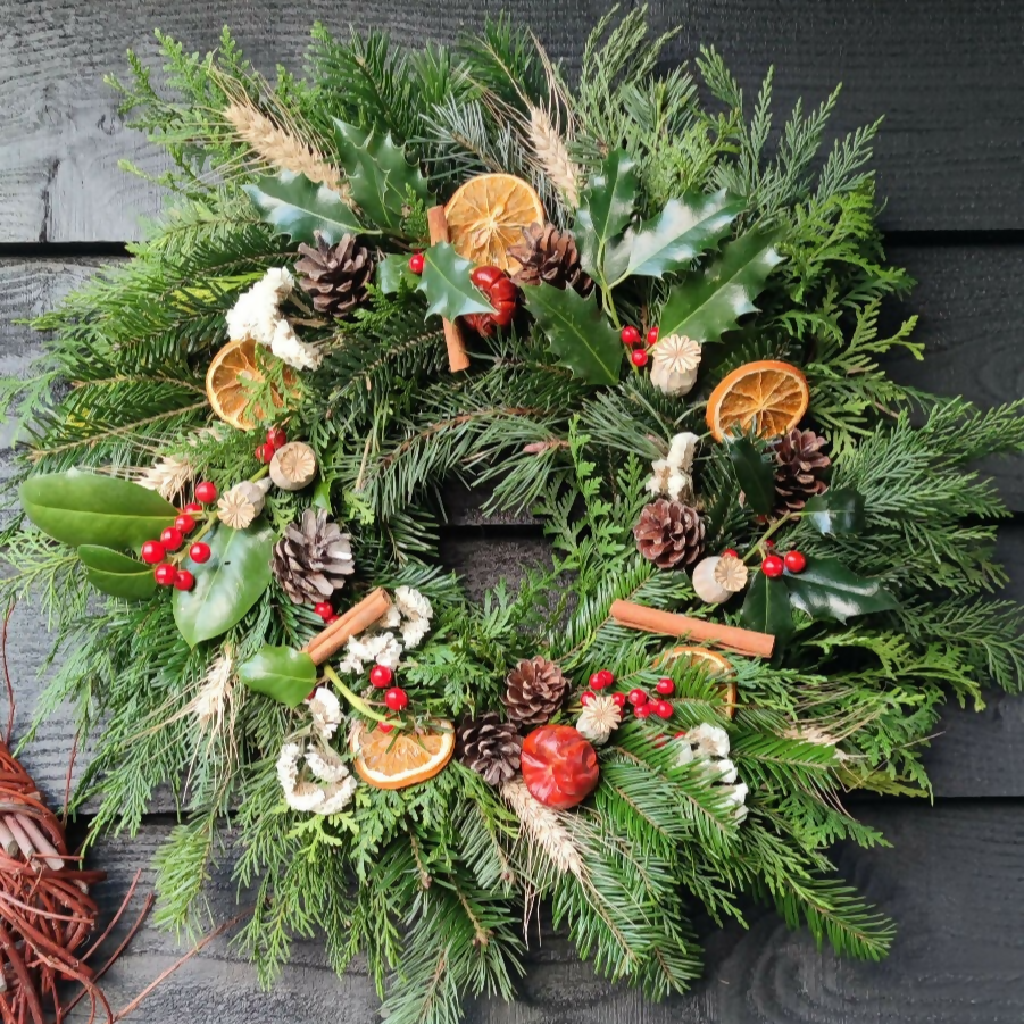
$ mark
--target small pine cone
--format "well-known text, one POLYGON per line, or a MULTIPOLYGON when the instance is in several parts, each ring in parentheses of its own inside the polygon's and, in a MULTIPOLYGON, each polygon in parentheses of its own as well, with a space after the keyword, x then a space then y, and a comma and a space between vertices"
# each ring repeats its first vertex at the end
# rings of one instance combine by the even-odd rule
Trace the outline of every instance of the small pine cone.
POLYGON ((699 559, 704 549, 705 523, 696 509, 679 501, 662 498, 647 505, 642 511, 639 519, 633 530, 637 548, 643 556, 662 569, 689 566, 699 559))
POLYGON ((326 511, 306 509, 299 523, 291 523, 274 549, 271 564, 275 577, 292 600, 298 603, 316 603, 330 600, 333 593, 343 587, 346 576, 354 571, 350 536, 342 531, 338 524, 327 521, 326 511))
POLYGON ((561 232, 551 224, 534 224, 524 230, 524 240, 509 247, 508 255, 520 263, 519 269, 512 275, 512 280, 519 285, 534 285, 543 282, 564 290, 569 286, 585 297, 593 290, 594 282, 582 269, 575 239, 571 232, 561 232))
POLYGON ((523 739, 515 723, 502 721, 497 712, 485 712, 474 718, 465 720, 459 727, 457 733, 457 750, 460 761, 483 777, 484 781, 494 787, 510 780, 520 768, 523 739))
POLYGON ((338 244, 333 247, 327 244, 320 232, 315 232, 316 248, 302 242, 297 248, 303 257, 295 265, 301 287, 313 297, 313 305, 317 311, 336 318, 343 318, 367 299, 367 285, 372 282, 375 266, 373 256, 368 248, 360 244, 354 234, 344 234, 338 244))
POLYGON ((541 656, 537 656, 532 659, 523 659, 508 673, 505 703, 509 718, 515 722, 530 725, 544 724, 561 708, 571 683, 563 674, 557 664, 541 656))
POLYGON ((820 450, 827 444, 826 439, 813 431, 794 428, 774 444, 774 453, 778 465, 775 472, 776 496, 774 514, 778 516, 790 511, 801 511, 810 498, 827 490, 828 486, 826 476, 832 460, 820 450))

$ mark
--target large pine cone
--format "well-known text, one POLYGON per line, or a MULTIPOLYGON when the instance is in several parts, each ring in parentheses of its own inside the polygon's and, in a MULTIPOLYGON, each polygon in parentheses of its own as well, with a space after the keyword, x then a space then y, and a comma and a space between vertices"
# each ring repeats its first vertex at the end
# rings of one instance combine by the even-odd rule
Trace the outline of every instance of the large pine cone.
POLYGON ((593 290, 594 282, 582 269, 575 239, 571 232, 561 232, 551 224, 534 224, 524 230, 524 240, 509 247, 508 254, 520 263, 520 268, 512 275, 512 280, 519 285, 534 285, 544 282, 563 290, 569 286, 585 297, 593 290))
POLYGON ((287 527, 281 540, 275 545, 271 564, 274 575, 287 594, 297 603, 316 603, 329 600, 334 592, 343 588, 345 577, 354 571, 350 537, 335 522, 328 522, 326 511, 307 509, 298 524, 292 523, 287 527))
POLYGON ((775 472, 775 483, 776 493, 774 514, 778 516, 790 511, 801 511, 811 497, 824 492, 828 488, 827 473, 831 464, 830 458, 821 451, 827 441, 813 431, 794 428, 775 443, 774 452, 778 465, 775 472))
POLYGON ((372 280, 374 272, 374 260, 370 250, 359 243, 356 235, 344 234, 338 244, 332 247, 326 243, 320 232, 315 232, 316 248, 302 242, 297 248, 303 257, 296 264, 300 286, 313 297, 313 305, 316 310, 336 318, 343 318, 367 299, 367 286, 372 280))
POLYGON ((637 548, 643 556, 662 569, 689 566, 699 559, 704 549, 705 523, 696 509, 679 501, 661 498, 645 506, 633 531, 637 548))
POLYGON ((485 712, 475 718, 468 719, 459 726, 457 734, 457 752, 461 762, 482 776, 488 784, 496 786, 511 779, 520 768, 523 739, 519 734, 515 723, 502 721, 497 712, 485 712))
POLYGON ((541 656, 537 656, 532 659, 523 659, 508 674, 505 702, 509 718, 515 722, 532 725, 545 724, 561 707, 571 684, 557 664, 541 656))

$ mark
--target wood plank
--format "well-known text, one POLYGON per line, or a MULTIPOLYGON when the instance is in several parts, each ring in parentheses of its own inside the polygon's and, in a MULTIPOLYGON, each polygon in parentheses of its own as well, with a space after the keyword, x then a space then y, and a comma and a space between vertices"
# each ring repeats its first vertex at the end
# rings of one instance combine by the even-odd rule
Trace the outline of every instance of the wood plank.
MULTIPOLYGON (((834 128, 840 132, 887 115, 877 157, 882 193, 891 199, 884 220, 891 229, 1017 229, 1024 227, 1024 184, 1018 171, 1024 146, 1019 99, 1024 71, 1017 58, 1024 33, 1024 8, 998 0, 950 0, 939 7, 927 0, 908 0, 900 4, 848 4, 838 0, 749 0, 729 5, 703 0, 688 5, 683 20, 677 2, 659 0, 651 6, 655 27, 683 29, 667 50, 671 61, 694 57, 701 42, 718 46, 751 99, 768 65, 778 65, 777 94, 782 113, 801 95, 813 107, 842 79, 846 87, 834 128)), ((152 29, 159 26, 181 40, 188 50, 207 50, 227 22, 255 66, 270 73, 276 62, 299 71, 310 25, 317 18, 338 32, 381 24, 402 40, 452 40, 460 31, 478 28, 487 9, 465 0, 444 4, 403 4, 374 9, 350 0, 312 0, 298 12, 282 0, 224 0, 215 8, 193 4, 170 6, 151 0, 110 0, 102 10, 47 0, 28 7, 14 0, 0 0, 0 84, 6 101, 0 113, 0 242, 115 240, 137 237, 136 216, 156 212, 159 200, 153 187, 118 170, 117 160, 125 157, 152 174, 166 166, 155 150, 125 128, 103 74, 123 72, 125 47, 135 48, 149 68, 160 64, 152 29)), ((576 0, 571 11, 535 0, 515 0, 502 6, 516 19, 531 25, 553 54, 575 68, 585 34, 608 5, 593 0, 576 0)))
MULTIPOLYGON (((567 943, 548 934, 532 952, 519 1006, 481 999, 467 1007, 468 1024, 583 1024, 641 1020, 648 1024, 765 1024, 784 1020, 793 1024, 980 1024, 1021 1019, 1024 1009, 1020 970, 1024 955, 1024 915, 1020 911, 1020 847, 1024 840, 1024 804, 1010 803, 920 805, 882 804, 864 809, 863 817, 884 832, 896 848, 869 852, 845 850, 839 856, 840 870, 900 926, 890 959, 877 964, 837 959, 830 951, 818 952, 806 932, 790 933, 772 913, 753 911, 748 932, 736 926, 708 934, 707 977, 689 995, 647 1005, 635 992, 605 983, 575 959, 567 943)), ((371 1024, 377 1003, 361 963, 340 980, 330 972, 317 941, 296 943, 293 964, 270 993, 259 992, 254 973, 219 939, 148 999, 131 1019, 143 1024, 189 1018, 233 1022, 280 1019, 371 1024)), ((104 988, 116 1009, 181 955, 172 938, 147 925, 108 976, 104 988)), ((141 866, 152 880, 151 856, 166 835, 167 826, 148 826, 137 839, 104 842, 93 852, 93 862, 111 874, 97 892, 106 911, 116 908, 132 875, 141 866)), ((235 889, 223 867, 214 876, 211 907, 219 921, 236 914, 235 889)))

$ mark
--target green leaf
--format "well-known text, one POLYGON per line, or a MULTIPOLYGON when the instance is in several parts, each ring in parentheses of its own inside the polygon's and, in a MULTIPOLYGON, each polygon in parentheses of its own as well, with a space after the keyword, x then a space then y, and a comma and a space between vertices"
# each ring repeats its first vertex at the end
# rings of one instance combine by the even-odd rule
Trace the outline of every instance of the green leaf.
POLYGON ((682 334, 701 342, 718 341, 725 332, 736 327, 739 318, 758 309, 752 302, 762 290, 769 273, 782 259, 772 246, 773 236, 759 232, 749 232, 725 246, 719 258, 714 260, 699 274, 694 275, 672 289, 663 310, 659 325, 661 335, 682 334))
POLYGON ((812 498, 806 503, 804 511, 812 524, 823 534, 837 535, 858 533, 864 527, 864 497, 854 489, 838 489, 827 491, 812 498))
POLYGON ((309 654, 286 647, 273 647, 265 646, 254 656, 240 666, 238 672, 239 679, 252 690, 266 695, 292 708, 301 704, 315 687, 317 678, 317 668, 309 654))
POLYGON ((352 199, 369 220, 380 228, 393 231, 400 227, 406 212, 410 192, 425 202, 430 198, 429 187, 418 166, 408 163, 402 148, 394 143, 390 134, 383 136, 334 119, 339 158, 346 172, 352 199))
POLYGON ((628 229, 621 240, 611 245, 605 257, 604 276, 613 286, 631 275, 662 278, 664 274, 686 269, 693 260, 719 244, 745 206, 742 201, 722 190, 711 195, 691 194, 667 202, 661 213, 643 222, 635 229, 628 229))
POLYGON ((78 553, 86 570, 88 580, 97 590, 115 597, 130 601, 143 600, 155 593, 157 586, 153 567, 110 548, 89 544, 79 546, 78 553))
POLYGON ((850 617, 898 608, 898 603, 892 594, 884 589, 879 579, 860 577, 835 558, 808 559, 805 569, 797 575, 787 573, 783 578, 785 587, 789 590, 791 603, 815 620, 837 620, 845 624, 850 617))
POLYGON ((310 181, 305 175, 281 170, 277 175, 260 177, 256 183, 242 186, 259 212, 263 221, 272 227, 276 233, 289 236, 293 241, 315 244, 314 232, 318 230, 328 244, 335 245, 345 233, 355 234, 363 231, 352 210, 339 193, 323 185, 310 181))
POLYGON ((386 294, 398 292, 403 282, 408 285, 414 287, 418 286, 420 278, 409 269, 409 256, 398 254, 390 254, 378 263, 376 274, 376 282, 381 291, 386 294))
POLYGON ((574 230, 580 246, 581 263, 590 275, 600 279, 604 252, 609 242, 623 232, 632 217, 638 185, 634 161, 620 148, 609 153, 605 160, 602 171, 591 176, 588 187, 583 194, 580 207, 576 212, 574 230))
POLYGON ((762 515, 769 515, 774 508, 775 494, 775 476, 774 465, 766 460, 762 452, 750 438, 741 437, 728 441, 728 451, 737 481, 744 494, 746 504, 756 513, 762 515))
POLYGON ((424 269, 416 288, 425 294, 428 303, 427 314, 436 314, 451 320, 473 313, 494 313, 494 308, 483 299, 481 291, 471 282, 472 262, 461 257, 448 242, 439 242, 424 252, 424 269))
POLYGON ((133 482, 106 475, 73 470, 66 473, 35 476, 25 481, 19 489, 19 500, 29 519, 43 532, 56 539, 77 547, 84 544, 116 549, 139 548, 147 540, 158 536, 162 530, 173 523, 178 510, 157 494, 133 482))
POLYGON ((794 625, 789 593, 786 586, 781 579, 771 579, 762 572, 755 571, 741 610, 741 620, 744 627, 760 632, 770 634, 776 637, 776 652, 780 649, 793 632, 794 625))
POLYGON ((562 290, 547 284, 523 286, 527 308, 548 339, 552 351, 558 358, 560 364, 570 368, 575 375, 592 384, 613 384, 618 381, 623 357, 623 347, 618 334, 612 327, 599 306, 596 291, 585 299, 572 289, 562 290))
POLYGON ((176 591, 174 597, 174 618, 180 632, 190 646, 221 635, 238 622, 252 607, 268 587, 271 580, 270 558, 276 537, 273 530, 267 524, 259 524, 240 531, 220 525, 206 538, 212 551, 209 560, 202 565, 186 558, 183 567, 194 573, 195 585, 191 591, 176 591))

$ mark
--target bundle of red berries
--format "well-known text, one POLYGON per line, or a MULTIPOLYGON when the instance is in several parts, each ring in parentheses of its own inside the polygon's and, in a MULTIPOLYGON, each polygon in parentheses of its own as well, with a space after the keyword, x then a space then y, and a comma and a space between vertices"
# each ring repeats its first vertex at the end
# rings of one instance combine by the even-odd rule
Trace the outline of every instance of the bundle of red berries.
MULTIPOLYGON (((375 665, 370 671, 369 676, 370 684, 379 689, 385 689, 383 700, 384 705, 389 711, 398 712, 405 710, 409 703, 408 695, 404 689, 391 685, 394 678, 392 669, 383 665, 375 665)), ((388 733, 394 729, 394 725, 387 723, 379 723, 377 727, 381 732, 388 733)))
MULTIPOLYGON (((470 275, 471 281, 483 294, 493 308, 493 312, 469 314, 461 318, 469 327, 484 337, 489 337, 496 328, 509 326, 518 308, 520 290, 505 271, 494 265, 475 266, 470 275)), ((424 273, 425 259, 422 253, 416 252, 409 258, 408 265, 411 272, 418 276, 424 273)))
POLYGON ((775 546, 773 541, 767 540, 764 545, 771 551, 762 561, 761 569, 765 576, 772 578, 780 577, 786 572, 796 575, 804 571, 807 564, 807 558, 799 551, 794 549, 787 552, 782 556, 777 555, 772 550, 775 546))
POLYGON ((275 453, 287 443, 287 437, 283 428, 277 426, 268 428, 265 443, 260 444, 255 450, 255 457, 261 464, 268 465, 273 459, 275 453))
MULTIPOLYGON (((640 688, 634 688, 629 691, 618 691, 611 695, 612 700, 624 712, 631 710, 636 718, 643 719, 653 715, 666 720, 673 715, 673 706, 669 698, 674 694, 675 684, 670 677, 661 677, 656 684, 657 697, 652 699, 646 691, 640 688)), ((606 688, 614 684, 615 680, 614 674, 607 670, 601 670, 592 674, 589 679, 590 689, 583 692, 581 701, 584 705, 596 697, 596 691, 606 688)))
POLYGON ((646 366, 650 358, 649 349, 655 345, 658 339, 659 329, 656 325, 649 329, 644 337, 634 325, 626 325, 621 332, 622 343, 631 349, 630 360, 634 367, 639 368, 646 366))
MULTIPOLYGON (((186 505, 171 525, 162 531, 158 540, 148 540, 141 546, 141 558, 146 564, 155 565, 154 575, 158 584, 184 591, 191 590, 195 582, 193 574, 187 570, 179 569, 176 564, 184 555, 179 553, 185 542, 185 538, 194 531, 197 525, 197 516, 204 516, 208 514, 204 506, 214 502, 218 495, 216 485, 207 480, 196 485, 194 493, 197 500, 186 505)), ((198 540, 189 547, 188 554, 194 563, 203 564, 212 556, 210 546, 202 540, 198 540)))

